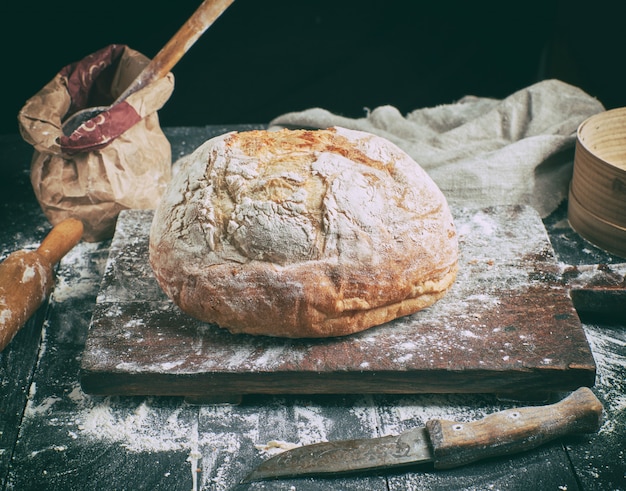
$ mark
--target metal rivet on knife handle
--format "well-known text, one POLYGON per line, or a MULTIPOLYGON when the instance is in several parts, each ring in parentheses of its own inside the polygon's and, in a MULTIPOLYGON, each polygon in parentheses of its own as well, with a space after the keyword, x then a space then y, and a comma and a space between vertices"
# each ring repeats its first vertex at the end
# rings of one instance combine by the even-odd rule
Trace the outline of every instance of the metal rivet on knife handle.
POLYGON ((590 433, 598 431, 602 421, 603 406, 590 389, 585 387, 577 390, 561 401, 548 406, 517 408, 489 415, 478 421, 463 423, 441 420, 431 420, 426 423, 433 449, 435 468, 442 469, 455 467, 493 456, 504 455, 531 449, 562 436, 574 434, 590 433))

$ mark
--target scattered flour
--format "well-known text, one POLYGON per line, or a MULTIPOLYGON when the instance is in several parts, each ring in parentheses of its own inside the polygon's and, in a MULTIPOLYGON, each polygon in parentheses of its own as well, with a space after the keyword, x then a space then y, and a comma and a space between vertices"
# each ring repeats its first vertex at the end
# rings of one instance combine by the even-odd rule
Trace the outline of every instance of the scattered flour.
POLYGON ((192 479, 192 491, 197 491, 198 487, 198 475, 201 470, 198 466, 199 459, 202 459, 202 455, 199 450, 198 445, 198 426, 196 422, 192 426, 190 436, 190 443, 191 449, 188 456, 187 461, 190 462, 190 468, 192 479))
POLYGON ((380 413, 379 427, 381 436, 399 434, 408 429, 425 425, 428 420, 441 419, 462 422, 474 421, 482 418, 491 413, 505 409, 492 398, 486 395, 483 404, 476 405, 476 395, 456 394, 423 394, 419 398, 405 397, 394 401, 392 405, 380 413))
POLYGON ((326 425, 328 421, 321 412, 321 408, 312 406, 296 406, 294 409, 298 429, 299 443, 305 445, 325 441, 327 441, 327 430, 326 425))
POLYGON ((51 299, 54 303, 59 303, 93 294, 94 288, 98 286, 101 278, 100 274, 104 267, 105 258, 101 259, 102 263, 98 268, 90 267, 89 262, 97 258, 96 252, 102 247, 101 243, 80 242, 59 262, 59 273, 55 280, 55 284, 51 299))
MULTIPOLYGON (((269 455, 299 446, 328 440, 335 422, 325 414, 323 405, 293 405, 293 416, 284 417, 279 413, 286 408, 274 408, 277 421, 295 421, 296 437, 293 442, 269 438, 265 444, 259 443, 259 413, 223 406, 194 407, 181 402, 172 403, 156 402, 149 398, 140 400, 90 396, 84 393, 77 382, 67 388, 63 396, 37 397, 36 383, 31 384, 25 419, 47 418, 52 407, 63 404, 70 408, 64 415, 68 438, 79 443, 82 439, 118 444, 127 451, 148 453, 166 451, 185 452, 188 456, 194 489, 228 490, 229 474, 235 464, 232 456, 247 452, 248 448, 269 455), (210 432, 199 432, 199 421, 208 419, 210 432)), ((491 397, 476 405, 476 396, 434 394, 417 397, 382 397, 374 402, 366 397, 364 404, 350 407, 349 414, 365 427, 374 428, 382 435, 396 434, 434 418, 441 418, 462 421, 476 420, 502 408, 491 397)), ((605 398, 607 414, 618 414, 626 409, 625 383, 626 357, 615 353, 623 353, 626 342, 623 334, 610 332, 591 326, 586 330, 598 367, 598 390, 605 398)), ((97 277, 72 277, 71 271, 93 271, 93 267, 72 267, 72 261, 83 261, 95 251, 93 244, 79 244, 65 259, 67 274, 62 274, 54 292, 54 301, 58 303, 94 293, 97 277)), ((397 343, 401 357, 416 349, 415 342, 397 343)), ((65 444, 56 444, 34 451, 33 456, 43 451, 63 452, 68 448, 65 444)), ((254 363, 267 363, 269 359, 280 358, 281 352, 261 354, 254 363)), ((482 219, 472 225, 479 225, 485 234, 494 233, 487 220, 482 219)), ((614 430, 612 418, 608 418, 600 431, 606 434, 614 430)), ((276 426, 269 437, 289 434, 284 427, 276 426)), ((376 336, 368 334, 359 339, 363 343, 376 343, 376 336)), ((477 302, 488 303, 496 298, 488 295, 471 299, 477 302)), ((460 333, 466 337, 475 337, 477 333, 468 329, 460 333)), ((44 326, 41 357, 45 349, 46 326, 44 326)), ((366 369, 368 361, 361 364, 366 369)))
POLYGON ((12 311, 8 309, 4 309, 0 311, 0 326, 8 324, 11 320, 12 316, 12 311))
POLYGON ((32 416, 39 414, 46 414, 51 410, 53 405, 57 402, 61 400, 61 398, 55 396, 51 396, 44 399, 39 405, 35 406, 28 405, 25 411, 29 411, 28 415, 32 416))
MULTIPOLYGON (((252 454, 259 439, 259 411, 242 412, 230 405, 192 406, 176 398, 164 403, 163 399, 144 398, 146 399, 90 396, 82 391, 77 382, 66 389, 63 397, 51 396, 38 400, 36 383, 31 385, 25 418, 35 424, 38 418, 47 418, 52 407, 61 403, 64 408, 55 410, 55 426, 64 426, 67 432, 67 441, 43 447, 34 451, 33 457, 44 451, 64 451, 69 443, 76 444, 98 442, 109 445, 116 444, 126 451, 134 453, 185 452, 190 466, 193 491, 208 489, 219 491, 229 490, 233 482, 232 468, 242 463, 233 460, 233 456, 244 453, 252 454), (210 427, 211 431, 199 431, 199 424, 210 427)), ((269 454, 295 446, 325 439, 325 419, 316 408, 303 407, 297 411, 299 443, 291 444, 277 440, 269 441, 265 453, 269 454)), ((281 428, 275 427, 276 435, 280 436, 281 428)), ((256 451, 263 451, 263 446, 257 446, 256 451)))
POLYGON ((89 437, 117 443, 132 452, 161 452, 187 450, 192 451, 194 446, 194 426, 191 422, 184 421, 179 419, 181 408, 172 412, 168 417, 163 416, 168 414, 150 406, 150 400, 143 401, 131 412, 113 410, 110 398, 105 399, 87 407, 78 412, 75 421, 78 430, 84 435, 89 437))
MULTIPOLYGON (((623 331, 611 330, 604 327, 598 327, 591 325, 585 325, 585 332, 592 349, 597 368, 597 381, 596 388, 602 395, 605 402, 605 411, 609 414, 622 414, 626 407, 626 381, 624 377, 626 371, 626 335, 623 331)), ((612 423, 610 418, 605 418, 605 422, 601 431, 609 431, 612 423)))
POLYGON ((480 212, 474 215, 472 219, 472 223, 475 229, 478 229, 482 235, 487 236, 491 236, 498 229, 499 225, 492 217, 484 213, 480 212))
POLYGON ((33 266, 29 266, 24 269, 21 281, 23 283, 27 283, 33 279, 34 279, 36 275, 36 271, 34 267, 33 266))

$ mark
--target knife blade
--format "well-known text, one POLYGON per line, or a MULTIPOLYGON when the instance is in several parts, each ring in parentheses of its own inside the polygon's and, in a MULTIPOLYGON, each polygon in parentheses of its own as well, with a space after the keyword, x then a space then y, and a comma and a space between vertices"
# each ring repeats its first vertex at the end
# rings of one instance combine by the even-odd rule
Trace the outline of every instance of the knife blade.
POLYGON ((601 426, 603 409, 602 404, 588 387, 581 387, 559 402, 549 405, 525 407, 506 410, 492 414, 474 422, 459 422, 437 419, 429 420, 424 427, 414 428, 400 434, 371 438, 316 443, 295 448, 281 453, 263 462, 244 479, 243 483, 261 480, 307 476, 325 476, 342 473, 386 469, 432 462, 435 469, 446 469, 461 466, 483 459, 529 450, 562 436, 597 432, 601 426))

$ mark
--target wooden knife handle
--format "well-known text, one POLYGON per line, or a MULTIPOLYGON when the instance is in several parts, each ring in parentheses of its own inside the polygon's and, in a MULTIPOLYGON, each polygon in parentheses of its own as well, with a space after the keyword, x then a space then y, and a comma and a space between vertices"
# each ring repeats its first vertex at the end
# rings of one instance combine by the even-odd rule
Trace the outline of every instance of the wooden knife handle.
POLYGON ((467 423, 439 420, 428 421, 426 425, 432 443, 435 468, 442 469, 455 467, 493 456, 504 455, 531 449, 556 438, 571 434, 597 432, 601 425, 603 408, 601 403, 589 388, 584 387, 577 390, 561 401, 552 405, 520 408, 507 410, 489 415, 480 420, 467 423))

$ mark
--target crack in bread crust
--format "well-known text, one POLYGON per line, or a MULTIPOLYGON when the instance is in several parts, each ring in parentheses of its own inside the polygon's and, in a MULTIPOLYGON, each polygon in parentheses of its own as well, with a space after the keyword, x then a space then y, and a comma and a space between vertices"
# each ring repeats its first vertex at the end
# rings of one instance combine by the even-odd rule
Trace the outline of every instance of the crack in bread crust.
POLYGON ((211 139, 185 158, 155 213, 150 240, 150 261, 160 286, 183 311, 206 322, 213 322, 234 332, 291 337, 329 337, 357 332, 425 308, 441 298, 456 278, 458 248, 455 227, 445 197, 419 165, 391 142, 371 134, 339 128, 324 130, 291 130, 232 133, 211 139))

